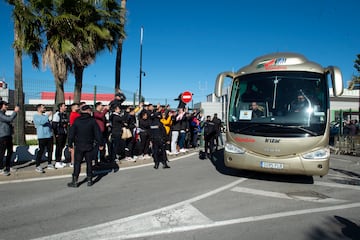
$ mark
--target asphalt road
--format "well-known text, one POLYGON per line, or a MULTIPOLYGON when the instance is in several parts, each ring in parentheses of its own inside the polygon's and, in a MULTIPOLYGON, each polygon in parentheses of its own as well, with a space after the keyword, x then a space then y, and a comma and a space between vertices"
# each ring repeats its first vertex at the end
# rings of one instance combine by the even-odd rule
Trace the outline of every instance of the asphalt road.
POLYGON ((66 184, 70 179, 68 175, 38 179, 29 178, 25 181, 7 182, 0 184, 1 207, 0 212, 0 239, 176 239, 217 239, 357 239, 360 235, 360 159, 356 157, 338 155, 332 156, 330 173, 323 178, 315 177, 272 175, 240 171, 225 168, 221 160, 221 152, 216 157, 217 161, 199 160, 196 152, 170 160, 170 169, 154 169, 151 163, 101 173, 92 187, 83 184, 77 189, 67 188, 66 184))

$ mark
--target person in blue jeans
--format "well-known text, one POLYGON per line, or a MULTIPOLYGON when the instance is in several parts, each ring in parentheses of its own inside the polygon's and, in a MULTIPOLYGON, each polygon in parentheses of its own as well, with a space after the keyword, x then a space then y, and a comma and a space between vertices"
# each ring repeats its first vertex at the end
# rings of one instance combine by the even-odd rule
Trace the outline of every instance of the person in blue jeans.
POLYGON ((46 112, 46 107, 42 104, 38 104, 36 107, 37 111, 33 117, 33 121, 36 129, 39 146, 39 150, 36 156, 36 166, 35 170, 40 173, 44 173, 44 169, 40 166, 42 157, 46 148, 47 152, 47 163, 48 161, 47 169, 52 170, 56 168, 52 164, 53 142, 53 137, 52 126, 48 118, 52 115, 51 111, 46 112))

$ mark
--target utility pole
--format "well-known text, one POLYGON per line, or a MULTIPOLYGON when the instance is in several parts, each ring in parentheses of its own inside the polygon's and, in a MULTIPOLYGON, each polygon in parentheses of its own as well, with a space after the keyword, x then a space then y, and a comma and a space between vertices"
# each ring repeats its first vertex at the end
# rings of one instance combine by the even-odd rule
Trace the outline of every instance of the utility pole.
POLYGON ((144 74, 145 77, 145 73, 142 70, 142 50, 143 34, 143 29, 144 31, 143 25, 140 30, 140 66, 139 83, 139 106, 141 101, 142 95, 142 75, 144 74))

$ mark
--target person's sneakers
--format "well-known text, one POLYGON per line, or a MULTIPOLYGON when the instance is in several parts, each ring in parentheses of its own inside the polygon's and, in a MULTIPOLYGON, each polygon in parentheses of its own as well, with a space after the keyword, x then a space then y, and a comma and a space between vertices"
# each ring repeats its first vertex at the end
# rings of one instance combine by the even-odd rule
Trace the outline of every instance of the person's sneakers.
POLYGON ((152 157, 148 154, 146 154, 142 157, 145 159, 151 159, 152 157))
POLYGON ((187 150, 183 148, 178 151, 182 153, 188 152, 187 151, 187 150))
POLYGON ((9 176, 10 174, 10 172, 6 170, 0 170, 0 174, 5 176, 9 176))
POLYGON ((126 157, 125 160, 131 162, 136 162, 136 159, 131 157, 126 157))
POLYGON ((172 155, 176 155, 180 153, 177 151, 175 152, 171 152, 169 153, 170 157, 172 155))
POLYGON ((50 164, 48 164, 47 167, 47 169, 51 170, 55 170, 55 169, 54 165, 50 164))
POLYGON ((73 168, 75 166, 73 165, 75 164, 71 163, 70 162, 69 167, 73 168))
POLYGON ((55 164, 55 168, 58 168, 56 169, 61 168, 63 168, 67 165, 62 162, 56 162, 55 164))
POLYGON ((35 171, 39 173, 44 173, 44 171, 42 167, 40 166, 39 166, 35 168, 35 171))

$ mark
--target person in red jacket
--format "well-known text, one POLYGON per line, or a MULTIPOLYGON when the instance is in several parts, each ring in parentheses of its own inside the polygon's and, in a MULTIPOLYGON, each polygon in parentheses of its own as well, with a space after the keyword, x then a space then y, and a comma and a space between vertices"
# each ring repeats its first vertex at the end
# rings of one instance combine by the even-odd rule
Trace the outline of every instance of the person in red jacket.
MULTIPOLYGON (((70 128, 71 128, 76 118, 80 117, 80 108, 79 103, 73 103, 71 106, 71 111, 69 117, 69 124, 70 128)), ((71 156, 71 160, 70 167, 73 167, 74 163, 74 151, 71 150, 73 149, 69 149, 70 151, 71 156)))
POLYGON ((80 111, 79 103, 73 103, 71 106, 71 111, 69 117, 69 123, 70 127, 72 126, 76 118, 80 116, 79 109, 80 111))
MULTIPOLYGON (((105 106, 101 103, 103 102, 97 102, 95 105, 95 110, 93 113, 93 115, 99 127, 102 137, 104 146, 106 145, 107 141, 108 134, 107 127, 108 122, 107 121, 106 117, 105 117, 109 110, 109 106, 107 105, 105 106)), ((105 162, 105 156, 106 152, 105 147, 102 150, 96 151, 96 155, 95 158, 97 165, 99 162, 105 162), (99 156, 98 158, 98 154, 99 152, 99 156)), ((95 148, 96 150, 99 148, 95 148)))

